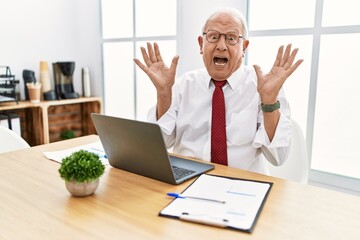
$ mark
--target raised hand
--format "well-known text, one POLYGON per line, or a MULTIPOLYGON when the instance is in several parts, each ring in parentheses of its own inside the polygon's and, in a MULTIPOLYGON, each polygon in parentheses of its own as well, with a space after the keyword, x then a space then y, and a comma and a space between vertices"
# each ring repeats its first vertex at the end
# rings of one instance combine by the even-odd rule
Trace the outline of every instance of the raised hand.
POLYGON ((288 44, 284 53, 284 46, 281 46, 278 51, 276 59, 272 68, 269 73, 263 74, 262 69, 257 65, 253 65, 258 79, 257 89, 260 94, 261 102, 265 104, 273 104, 277 101, 277 97, 281 87, 286 80, 298 67, 303 61, 302 59, 298 60, 293 64, 299 48, 295 48, 292 52, 291 49, 291 44, 288 44))
POLYGON ((170 68, 166 66, 162 59, 159 48, 156 42, 153 47, 150 43, 147 43, 147 47, 148 51, 143 47, 141 47, 142 56, 146 65, 142 64, 138 59, 134 59, 134 61, 148 76, 153 83, 157 91, 157 110, 156 115, 159 120, 163 114, 164 115, 169 108, 171 104, 172 92, 172 86, 174 85, 176 73, 176 69, 179 57, 180 56, 175 56, 172 60, 170 68))
POLYGON ((147 43, 147 50, 143 47, 141 47, 142 56, 146 65, 142 64, 138 59, 134 59, 134 62, 146 73, 153 83, 159 93, 164 92, 171 91, 171 87, 172 87, 175 81, 177 63, 178 63, 179 56, 175 56, 172 61, 170 68, 167 67, 163 61, 160 52, 158 44, 155 42, 153 47, 151 43, 147 43))

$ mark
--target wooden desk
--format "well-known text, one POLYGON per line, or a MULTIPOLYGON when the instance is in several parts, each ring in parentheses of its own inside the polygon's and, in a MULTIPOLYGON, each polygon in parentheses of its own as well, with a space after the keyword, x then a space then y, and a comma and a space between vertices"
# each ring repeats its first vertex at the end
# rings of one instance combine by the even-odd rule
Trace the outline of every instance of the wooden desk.
POLYGON ((211 173, 219 175, 268 181, 275 182, 252 234, 175 220, 158 216, 159 211, 172 200, 166 196, 166 192, 181 192, 192 182, 190 181, 178 186, 171 185, 117 169, 108 166, 95 195, 84 198, 75 198, 70 196, 66 189, 63 181, 58 174, 59 163, 48 160, 43 156, 43 151, 51 151, 64 149, 93 142, 98 140, 97 136, 93 135, 34 147, 24 150, 0 154, 0 239, 117 239, 234 239, 299 239, 303 240, 308 239, 314 240, 325 239, 360 239, 360 198, 358 197, 262 175, 218 165, 211 173))

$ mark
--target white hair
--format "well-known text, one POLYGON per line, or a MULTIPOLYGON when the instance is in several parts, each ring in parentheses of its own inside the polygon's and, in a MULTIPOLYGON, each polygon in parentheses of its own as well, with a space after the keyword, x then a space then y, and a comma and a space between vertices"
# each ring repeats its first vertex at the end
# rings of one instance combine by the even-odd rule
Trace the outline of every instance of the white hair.
POLYGON ((244 16, 243 15, 240 11, 234 8, 222 8, 217 10, 212 14, 209 17, 206 21, 203 27, 202 32, 205 32, 209 21, 216 16, 222 13, 228 14, 230 16, 236 20, 240 23, 243 29, 243 36, 246 40, 248 36, 248 30, 247 23, 244 16))

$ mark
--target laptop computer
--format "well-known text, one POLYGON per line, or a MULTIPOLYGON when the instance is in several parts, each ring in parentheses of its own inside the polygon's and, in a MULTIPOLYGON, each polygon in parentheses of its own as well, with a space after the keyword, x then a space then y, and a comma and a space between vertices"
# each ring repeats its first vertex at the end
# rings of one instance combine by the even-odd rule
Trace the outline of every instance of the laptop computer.
POLYGON ((160 128, 157 124, 145 122, 92 113, 91 117, 107 156, 110 165, 114 167, 164 182, 176 185, 210 170, 214 169, 214 165, 173 156, 168 154, 160 128))

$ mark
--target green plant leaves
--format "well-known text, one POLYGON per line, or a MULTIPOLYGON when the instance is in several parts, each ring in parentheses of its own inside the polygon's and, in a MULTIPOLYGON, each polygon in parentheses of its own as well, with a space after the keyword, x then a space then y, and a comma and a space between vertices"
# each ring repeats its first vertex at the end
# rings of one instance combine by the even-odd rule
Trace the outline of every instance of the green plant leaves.
POLYGON ((74 138, 75 138, 75 132, 72 130, 65 130, 61 132, 60 135, 60 139, 63 140, 74 138))
POLYGON ((104 173, 105 167, 100 160, 100 158, 97 154, 93 153, 83 150, 78 150, 80 151, 75 152, 69 156, 62 159, 61 165, 58 171, 61 177, 66 181, 89 182, 94 180, 101 176, 104 173))

